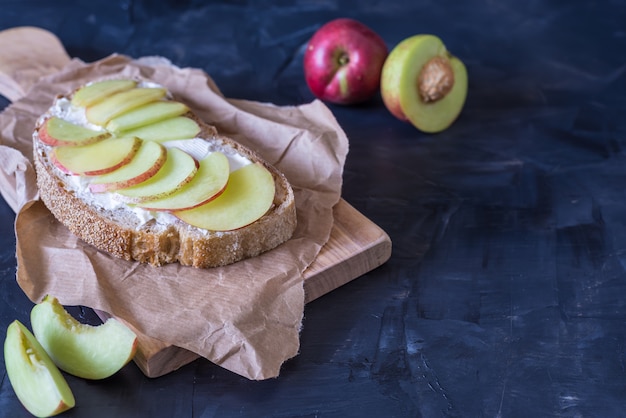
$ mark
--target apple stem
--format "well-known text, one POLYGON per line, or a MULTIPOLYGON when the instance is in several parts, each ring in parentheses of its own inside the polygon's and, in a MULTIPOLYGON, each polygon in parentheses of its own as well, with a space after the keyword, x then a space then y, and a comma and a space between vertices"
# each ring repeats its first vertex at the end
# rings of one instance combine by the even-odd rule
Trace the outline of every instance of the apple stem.
POLYGON ((432 103, 442 99, 451 91, 454 85, 454 74, 448 59, 441 56, 435 56, 428 61, 423 67, 418 77, 418 90, 422 100, 426 103, 432 103))

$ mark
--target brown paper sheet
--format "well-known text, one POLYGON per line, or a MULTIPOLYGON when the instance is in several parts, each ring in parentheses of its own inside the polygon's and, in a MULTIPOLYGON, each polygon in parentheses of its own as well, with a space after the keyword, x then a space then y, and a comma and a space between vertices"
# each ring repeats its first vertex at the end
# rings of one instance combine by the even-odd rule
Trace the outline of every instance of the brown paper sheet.
POLYGON ((278 377, 282 363, 298 354, 304 307, 303 272, 314 259, 329 237, 333 222, 332 208, 340 200, 343 167, 348 150, 348 140, 328 108, 318 101, 295 107, 281 107, 270 104, 224 98, 210 77, 201 70, 175 67, 159 56, 134 60, 119 54, 89 64, 74 59, 62 71, 40 79, 25 96, 8 107, 0 116, 0 192, 17 213, 15 228, 17 240, 18 283, 32 301, 39 302, 47 293, 57 296, 63 304, 88 306, 124 319, 146 335, 189 350, 237 374, 256 380, 278 377), (32 161, 32 131, 36 120, 50 105, 55 95, 68 92, 91 80, 110 75, 146 77, 164 85, 203 119, 256 151, 286 174, 296 193, 298 226, 293 238, 278 248, 258 257, 221 268, 199 269, 172 264, 158 268, 113 258, 80 241, 55 220, 38 198, 32 161))

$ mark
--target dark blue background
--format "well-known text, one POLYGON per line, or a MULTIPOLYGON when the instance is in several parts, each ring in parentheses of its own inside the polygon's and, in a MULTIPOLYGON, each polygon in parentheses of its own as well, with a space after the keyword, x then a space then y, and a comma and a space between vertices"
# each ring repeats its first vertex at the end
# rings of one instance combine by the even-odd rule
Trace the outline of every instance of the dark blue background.
MULTIPOLYGON (((278 379, 253 383, 200 359, 167 376, 148 380, 132 363, 109 380, 90 382, 67 376, 79 404, 67 417, 217 417, 228 416, 320 417, 373 416, 416 417, 621 417, 626 409, 626 1, 485 1, 225 1, 130 1, 52 2, 42 1, 0 1, 0 29, 23 25, 41 26, 57 34, 71 55, 90 62, 116 52, 133 56, 162 55, 179 65, 206 69, 226 96, 291 105, 312 101, 302 76, 302 51, 309 37, 327 20, 345 16, 359 19, 377 31, 391 48, 404 38, 419 33, 435 33, 467 64, 470 82, 468 99, 461 117, 448 131, 429 136, 391 117, 378 97, 366 104, 353 107, 330 106, 352 143, 344 174, 344 198, 388 232, 395 246, 389 263, 306 306, 299 355, 286 363, 278 379)), ((32 305, 15 283, 14 214, 2 200, 0 208, 0 338, 13 318, 27 322, 32 305)), ((1 364, 0 416, 28 416, 13 393, 1 364)), ((91 311, 73 307, 73 313, 93 322, 91 311)))

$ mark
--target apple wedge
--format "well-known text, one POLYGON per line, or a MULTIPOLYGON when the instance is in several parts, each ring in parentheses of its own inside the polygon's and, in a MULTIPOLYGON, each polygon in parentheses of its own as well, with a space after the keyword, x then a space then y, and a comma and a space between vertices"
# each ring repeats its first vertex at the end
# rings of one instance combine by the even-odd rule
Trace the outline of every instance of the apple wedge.
POLYGON ((182 115, 188 112, 189 108, 185 104, 174 101, 157 101, 139 107, 122 114, 110 120, 106 125, 106 129, 111 132, 118 133, 148 125, 182 115))
POLYGON ((131 110, 146 104, 152 102, 162 99, 166 94, 165 88, 134 88, 107 97, 91 106, 86 107, 85 115, 88 121, 96 125, 104 126, 112 119, 131 110))
POLYGON ((165 147, 157 142, 149 141, 141 141, 141 146, 131 161, 118 169, 103 175, 97 177, 89 184, 89 190, 95 193, 110 191, 114 191, 136 185, 147 180, 156 174, 164 164, 167 158, 167 151, 165 147))
POLYGON ((107 97, 117 93, 131 89, 135 87, 137 83, 134 80, 120 79, 118 80, 105 80, 89 84, 76 91, 71 100, 71 103, 76 106, 86 107, 91 106, 107 97))
POLYGON ((182 116, 178 116, 134 129, 125 132, 125 135, 136 136, 142 139, 163 142, 172 140, 189 139, 196 137, 200 132, 200 126, 192 119, 182 116))
POLYGON ((155 175, 143 182, 131 187, 118 190, 117 192, 121 199, 127 203, 140 203, 165 197, 174 193, 187 183, 192 180, 198 169, 198 164, 192 156, 185 152, 177 148, 167 149, 167 158, 164 164, 155 175))
POLYGON ((52 163, 64 172, 70 174, 92 176, 103 175, 114 171, 130 163, 140 148, 142 142, 139 138, 133 137, 124 137, 122 138, 110 138, 90 145, 80 146, 66 146, 56 147, 51 151, 50 156, 52 163))
POLYGON ((75 399, 71 390, 64 377, 46 351, 29 330, 20 321, 15 320, 8 326, 4 346, 4 356, 6 372, 10 382, 18 398, 24 407, 33 415, 39 417, 48 417, 53 416, 72 408, 75 406, 75 399))
POLYGON ((228 159, 224 154, 217 152, 213 152, 200 161, 198 171, 188 184, 186 184, 173 194, 163 198, 146 202, 139 203, 138 206, 151 211, 168 211, 190 209, 206 203, 220 194, 226 186, 229 176, 229 164, 228 159))
POLYGON ((94 326, 81 323, 71 316, 56 298, 47 295, 41 303, 34 306, 31 312, 31 321, 34 335, 59 368, 73 375, 87 379, 103 379, 111 376, 117 372, 131 360, 136 352, 137 346, 137 335, 121 322, 112 317, 100 325, 94 326))
POLYGON ((45 144, 53 146, 79 146, 92 144, 111 137, 111 133, 106 131, 97 131, 77 125, 56 117, 51 117, 45 121, 38 131, 39 139, 45 144))
POLYGON ((231 173, 226 187, 222 194, 207 203, 192 209, 172 212, 176 217, 189 224, 204 229, 214 231, 223 231, 234 230, 250 224, 263 216, 272 205, 275 193, 274 177, 261 163, 254 163, 245 166, 231 173))

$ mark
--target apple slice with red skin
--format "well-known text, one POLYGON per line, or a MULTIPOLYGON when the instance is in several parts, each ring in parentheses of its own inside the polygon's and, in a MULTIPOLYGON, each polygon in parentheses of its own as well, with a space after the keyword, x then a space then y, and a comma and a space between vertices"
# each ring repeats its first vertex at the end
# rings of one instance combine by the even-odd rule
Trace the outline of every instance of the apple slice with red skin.
POLYGON ((388 53, 384 40, 370 28, 357 20, 346 18, 340 18, 328 22, 318 29, 309 41, 304 56, 303 64, 305 80, 310 90, 316 97, 329 102, 340 104, 352 104, 366 101, 375 95, 378 91, 380 83, 381 70, 388 53))
POLYGON ((150 141, 141 141, 141 146, 131 161, 127 164, 112 172, 96 177, 89 185, 90 191, 97 193, 117 190, 133 186, 147 180, 156 174, 166 161, 167 155, 166 147, 156 142, 150 141))
POLYGON ((33 415, 39 417, 48 417, 56 415, 74 407, 75 399, 71 390, 66 380, 46 351, 31 332, 20 322, 20 321, 15 320, 8 326, 4 346, 4 357, 6 372, 10 382, 18 398, 24 407, 33 415))
POLYGON ((253 163, 242 167, 231 173, 225 190, 216 198, 202 205, 192 209, 172 212, 176 217, 193 226, 212 231, 226 231, 238 229, 254 222, 263 216, 273 204, 275 192, 275 185, 273 175, 261 163, 253 163))
POLYGON ((96 125, 104 126, 112 119, 131 110, 146 104, 152 102, 162 99, 167 93, 164 88, 134 88, 107 97, 93 105, 86 108, 85 114, 88 121, 96 125))
POLYGON ((186 184, 192 180, 198 170, 198 162, 189 154, 177 148, 167 149, 167 158, 164 164, 156 174, 147 180, 134 186, 116 191, 121 199, 127 203, 137 203, 151 201, 171 195, 182 188, 186 184))
POLYGON ((198 171, 188 184, 186 184, 173 194, 164 198, 143 203, 138 204, 138 206, 151 211, 169 211, 189 209, 196 207, 208 202, 221 194, 224 190, 228 182, 229 176, 229 165, 228 158, 223 154, 219 152, 213 152, 200 161, 198 171))
POLYGON ((93 130, 82 126, 71 123, 57 117, 52 117, 47 119, 38 130, 39 138, 42 143, 52 146, 79 146, 92 144, 111 137, 112 135, 110 132, 93 130))
POLYGON ((76 106, 85 107, 91 106, 111 95, 134 88, 137 84, 135 81, 126 79, 114 79, 112 80, 105 80, 92 83, 85 86, 76 91, 71 99, 71 103, 76 106))
POLYGON ((95 176, 107 174, 116 170, 131 162, 134 157, 140 148, 142 141, 136 137, 124 137, 122 138, 110 138, 93 144, 82 146, 62 146, 53 148, 50 154, 50 161, 64 173, 78 175, 95 176))
POLYGON ((182 115, 188 112, 189 108, 185 104, 174 101, 157 101, 139 107, 124 113, 114 118, 107 123, 106 129, 111 132, 118 133, 148 125, 164 120, 182 115))
POLYGON ((95 380, 109 377, 116 373, 132 359, 136 352, 138 343, 136 334, 120 321, 114 318, 109 319, 101 325, 94 326, 81 323, 70 315, 56 297, 46 296, 43 301, 33 307, 31 311, 31 322, 34 334, 50 357, 60 369, 78 377, 95 380))

